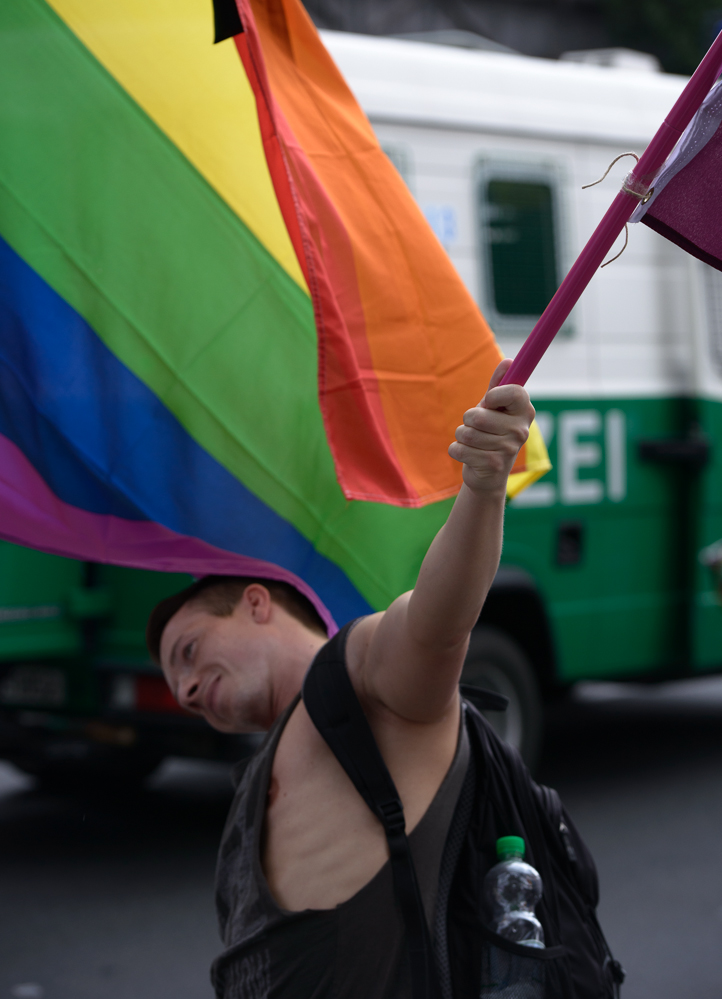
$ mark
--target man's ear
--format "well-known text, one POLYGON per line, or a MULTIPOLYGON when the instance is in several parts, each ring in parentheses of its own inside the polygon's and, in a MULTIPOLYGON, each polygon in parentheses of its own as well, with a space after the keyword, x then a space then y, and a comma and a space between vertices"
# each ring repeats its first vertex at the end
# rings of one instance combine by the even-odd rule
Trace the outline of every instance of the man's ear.
POLYGON ((255 623, 262 624, 266 624, 270 620, 272 613, 272 599, 269 590, 261 584, 253 583, 247 586, 243 594, 242 601, 245 605, 255 623))

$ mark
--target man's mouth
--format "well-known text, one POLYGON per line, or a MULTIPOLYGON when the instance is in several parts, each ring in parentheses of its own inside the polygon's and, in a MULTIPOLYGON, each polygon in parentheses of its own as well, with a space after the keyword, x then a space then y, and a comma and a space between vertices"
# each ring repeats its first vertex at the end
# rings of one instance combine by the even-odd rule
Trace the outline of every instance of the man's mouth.
POLYGON ((219 717, 218 706, 220 675, 218 673, 209 684, 207 688, 203 699, 205 708, 217 717, 219 717))

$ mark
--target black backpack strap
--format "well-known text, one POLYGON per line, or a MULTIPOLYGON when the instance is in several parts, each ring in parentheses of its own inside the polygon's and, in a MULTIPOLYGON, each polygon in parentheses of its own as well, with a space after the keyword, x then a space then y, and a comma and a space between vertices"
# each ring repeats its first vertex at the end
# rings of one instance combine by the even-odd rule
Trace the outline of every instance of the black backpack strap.
POLYGON ((395 894, 404 924, 408 949, 413 999, 438 999, 439 993, 432 944, 405 827, 405 819, 401 800, 352 685, 345 663, 345 643, 351 625, 347 625, 320 651, 306 674, 302 690, 303 701, 310 718, 369 807, 382 822, 388 843, 395 894))
POLYGON ((480 711, 506 711, 509 704, 509 698, 497 692, 482 688, 470 684, 460 683, 459 688, 462 696, 473 703, 476 708, 480 711))

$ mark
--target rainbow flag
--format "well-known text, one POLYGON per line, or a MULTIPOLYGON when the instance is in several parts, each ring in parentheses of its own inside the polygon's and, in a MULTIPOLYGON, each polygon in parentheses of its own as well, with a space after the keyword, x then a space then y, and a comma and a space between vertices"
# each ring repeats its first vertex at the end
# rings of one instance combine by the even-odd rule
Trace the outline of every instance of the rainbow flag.
MULTIPOLYGON (((168 571, 249 573, 291 581, 339 621, 384 605, 413 584, 421 559, 460 485, 460 468, 445 452, 464 410, 477 402, 500 355, 491 333, 296 0, 239 0, 238 7, 217 6, 220 33, 232 36, 215 45, 209 0, 2 0, 0 21, 0 537, 73 558, 168 571)), ((550 467, 536 427, 509 481, 512 495, 550 467)))

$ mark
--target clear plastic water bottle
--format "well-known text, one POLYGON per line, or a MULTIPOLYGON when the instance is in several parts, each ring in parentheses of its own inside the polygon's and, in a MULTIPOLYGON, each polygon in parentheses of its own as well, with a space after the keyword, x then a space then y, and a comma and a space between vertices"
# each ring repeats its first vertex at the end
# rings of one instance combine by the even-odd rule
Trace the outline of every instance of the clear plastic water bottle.
POLYGON ((536 870, 524 861, 525 843, 523 837, 507 836, 497 840, 496 847, 498 862, 486 875, 484 883, 484 895, 492 920, 490 928, 500 936, 515 943, 535 948, 545 948, 543 929, 533 910, 541 899, 543 887, 540 876, 536 870))

